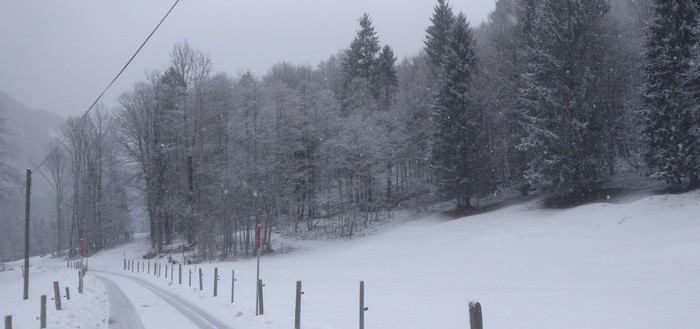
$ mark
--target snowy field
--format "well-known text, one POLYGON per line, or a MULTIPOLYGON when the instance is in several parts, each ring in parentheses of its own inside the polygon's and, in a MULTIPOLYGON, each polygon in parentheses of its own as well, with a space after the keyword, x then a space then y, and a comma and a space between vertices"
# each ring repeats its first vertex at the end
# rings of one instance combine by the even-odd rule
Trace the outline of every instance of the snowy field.
POLYGON ((265 283, 265 315, 255 317, 255 261, 202 264, 205 290, 199 291, 197 277, 193 275, 193 287, 188 287, 188 273, 194 266, 184 266, 183 286, 170 279, 123 270, 123 257, 138 259, 149 249, 143 236, 132 244, 91 257, 84 295, 77 294, 77 271, 65 269, 65 262, 33 257, 30 301, 22 301, 22 283, 19 263, 12 263, 13 270, 0 273, 0 315, 13 314, 15 328, 38 328, 39 294, 52 295, 52 282, 57 280, 71 288, 71 301, 64 301, 64 311, 55 311, 52 300, 47 304, 49 328, 106 328, 108 315, 105 288, 96 276, 109 276, 129 297, 146 328, 196 328, 169 311, 163 301, 148 294, 142 286, 127 278, 97 271, 114 272, 152 281, 155 285, 195 303, 231 328, 293 328, 295 287, 296 280, 303 280, 302 329, 358 328, 358 282, 365 280, 366 328, 468 328, 468 301, 481 301, 485 328, 563 329, 606 328, 700 328, 700 190, 686 194, 650 196, 626 203, 599 203, 562 210, 543 210, 534 202, 508 207, 484 214, 453 220, 432 216, 421 218, 396 218, 387 229, 365 238, 339 241, 296 241, 294 253, 262 257, 261 278, 265 283), (212 296, 214 266, 219 269, 219 297, 212 296), (231 270, 236 272, 235 302, 231 304, 231 270))

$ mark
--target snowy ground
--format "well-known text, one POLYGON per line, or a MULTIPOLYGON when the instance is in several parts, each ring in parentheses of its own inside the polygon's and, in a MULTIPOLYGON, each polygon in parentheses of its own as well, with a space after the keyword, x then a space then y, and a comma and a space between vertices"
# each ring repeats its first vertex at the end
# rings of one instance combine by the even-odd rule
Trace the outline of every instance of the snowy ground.
MULTIPOLYGON (((84 296, 77 295, 77 271, 64 269, 65 263, 38 258, 32 260, 32 289, 29 301, 21 301, 21 269, 0 273, 0 315, 13 314, 16 328, 38 327, 39 294, 52 295, 51 281, 58 280, 71 287, 71 302, 64 302, 67 311, 55 311, 49 301, 49 328, 106 328, 107 313, 105 288, 94 275, 108 275, 97 271, 110 271, 140 278, 191 302, 232 328, 292 328, 294 321, 295 282, 303 280, 302 327, 310 329, 358 328, 358 282, 365 281, 367 311, 365 317, 366 328, 468 328, 468 301, 481 301, 485 328, 619 328, 700 328, 700 191, 685 194, 650 196, 626 203, 599 203, 562 210, 541 210, 536 202, 508 207, 489 213, 453 220, 437 217, 395 219, 391 228, 371 236, 350 241, 296 242, 297 252, 262 258, 261 277, 265 283, 265 315, 255 317, 255 261, 246 261, 200 265, 204 272, 204 291, 199 291, 197 276, 193 275, 193 287, 188 287, 188 274, 195 266, 183 266, 183 285, 177 285, 177 269, 174 282, 148 274, 123 271, 123 257, 138 259, 149 249, 143 239, 119 249, 104 252, 91 258, 84 296), (214 266, 219 270, 219 297, 212 296, 214 266), (231 304, 231 270, 236 272, 235 302, 231 304)), ((171 312, 162 300, 146 294, 143 287, 124 277, 112 277, 132 302, 147 328, 171 328, 175 321, 178 328, 197 327, 171 312)))

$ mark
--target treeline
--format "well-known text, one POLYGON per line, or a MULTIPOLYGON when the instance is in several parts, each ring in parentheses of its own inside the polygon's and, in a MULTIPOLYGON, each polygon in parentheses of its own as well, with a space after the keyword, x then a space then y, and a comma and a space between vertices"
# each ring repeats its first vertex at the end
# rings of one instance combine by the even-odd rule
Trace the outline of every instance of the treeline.
MULTIPOLYGON (((260 78, 248 72, 237 77, 213 72, 210 56, 182 41, 173 47, 170 63, 119 97, 106 140, 121 152, 114 160, 127 161, 132 180, 144 194, 153 247, 163 247, 180 235, 205 258, 252 256, 256 224, 262 224, 264 250, 271 251, 271 232, 281 225, 310 231, 323 220, 334 234, 351 237, 359 225, 367 225, 379 216, 390 216, 394 208, 417 208, 436 201, 454 201, 459 208, 469 210, 477 198, 500 191, 537 192, 576 198, 594 194, 623 167, 634 168, 678 186, 698 185, 698 96, 694 86, 698 70, 698 6, 694 1, 628 0, 498 0, 487 22, 474 29, 462 13, 454 13, 447 1, 438 0, 426 31, 425 48, 417 55, 398 61, 389 45, 382 45, 368 14, 361 16, 356 36, 346 49, 314 67, 279 62, 260 78)), ((72 145, 73 216, 77 238, 86 234, 80 223, 111 223, 93 202, 106 206, 99 172, 119 183, 124 176, 91 158, 95 149, 72 145)), ((89 234, 106 244, 101 228, 89 234)))
MULTIPOLYGON (((64 144, 57 138, 45 148, 47 158, 40 172, 55 193, 55 220, 53 240, 57 254, 62 254, 67 251, 69 257, 79 256, 82 239, 85 253, 90 254, 100 250, 114 246, 131 238, 131 216, 129 211, 127 187, 129 183, 128 172, 123 169, 124 160, 119 151, 119 146, 114 138, 116 126, 114 120, 100 105, 95 110, 82 118, 76 117, 68 119, 63 126, 64 144)), ((34 175, 36 180, 42 176, 34 175)))

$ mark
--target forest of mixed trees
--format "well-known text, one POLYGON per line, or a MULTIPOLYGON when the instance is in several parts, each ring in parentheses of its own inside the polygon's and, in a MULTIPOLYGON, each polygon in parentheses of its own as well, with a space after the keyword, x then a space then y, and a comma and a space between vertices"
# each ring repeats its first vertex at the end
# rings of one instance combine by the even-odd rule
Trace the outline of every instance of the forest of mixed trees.
MULTIPOLYGON (((441 201, 452 201, 459 209, 469 211, 480 197, 506 191, 576 197, 595 194, 622 169, 634 170, 684 189, 700 186, 700 87, 700 1, 683 0, 498 0, 488 20, 478 27, 470 26, 463 14, 454 12, 447 1, 437 0, 427 31, 423 50, 398 62, 390 45, 384 45, 368 13, 359 18, 358 32, 345 49, 314 67, 283 62, 272 66, 262 78, 248 72, 235 76, 213 71, 210 56, 182 41, 173 46, 170 62, 121 95, 114 111, 96 110, 86 117, 68 137, 68 142, 49 158, 50 177, 56 190, 57 248, 75 250, 78 239, 88 240, 92 249, 107 247, 128 237, 128 186, 135 187, 143 198, 153 247, 166 247, 179 237, 208 259, 252 256, 255 225, 262 224, 265 251, 271 251, 271 234, 275 229, 312 230, 322 221, 332 222, 332 233, 351 238, 356 229, 398 208, 415 208, 441 201)), ((66 123, 66 133, 79 119, 74 117, 66 123)))

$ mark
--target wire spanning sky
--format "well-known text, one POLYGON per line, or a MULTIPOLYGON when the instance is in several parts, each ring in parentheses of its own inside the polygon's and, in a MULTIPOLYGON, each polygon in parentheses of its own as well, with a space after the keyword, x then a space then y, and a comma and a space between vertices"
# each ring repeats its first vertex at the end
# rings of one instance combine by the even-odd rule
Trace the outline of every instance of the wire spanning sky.
MULTIPOLYGON (((272 65, 281 61, 314 66, 349 45, 358 29, 357 19, 366 11, 371 17, 381 43, 390 45, 399 59, 415 54, 422 48, 425 32, 436 1, 422 0, 359 0, 351 1, 329 0, 270 0, 248 1, 222 0, 181 0, 177 7, 103 100, 108 107, 115 106, 114 98, 131 87, 135 81, 145 80, 145 72, 164 68, 169 60, 169 52, 176 41, 186 40, 195 48, 210 54, 215 71, 223 71, 233 75, 249 70, 260 76, 272 65)), ((111 0, 105 1, 83 0, 0 1, 0 89, 31 108, 48 110, 59 114, 76 116, 82 114, 118 71, 170 7, 175 0, 111 0)), ((451 4, 456 12, 463 11, 473 26, 478 26, 495 6, 495 0, 452 0, 451 4)))

